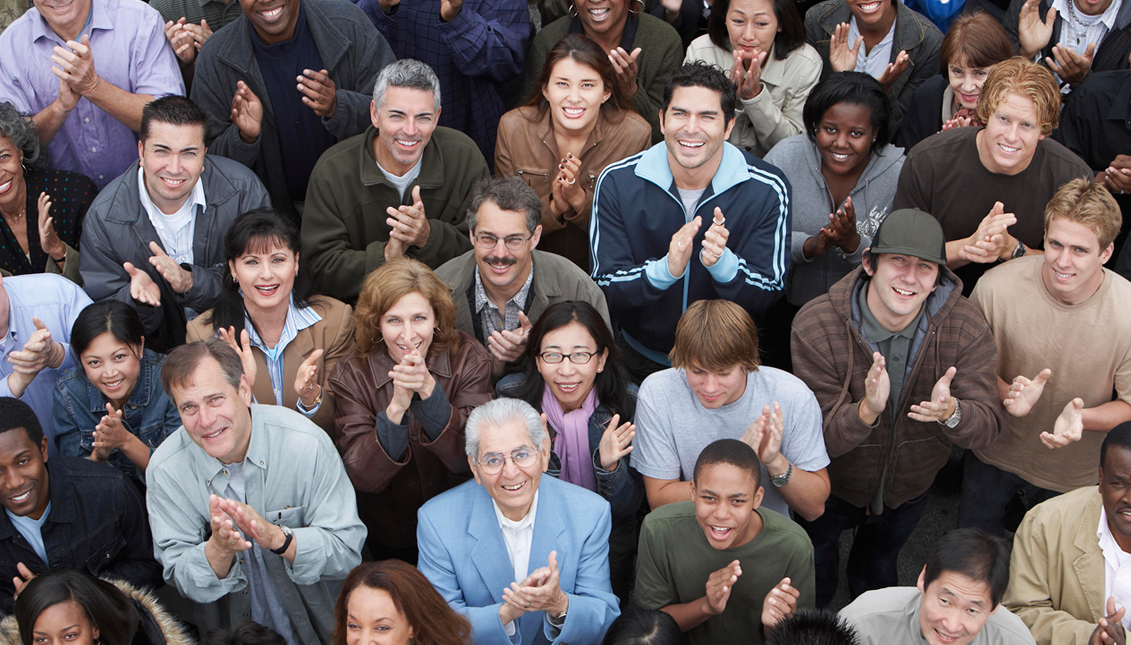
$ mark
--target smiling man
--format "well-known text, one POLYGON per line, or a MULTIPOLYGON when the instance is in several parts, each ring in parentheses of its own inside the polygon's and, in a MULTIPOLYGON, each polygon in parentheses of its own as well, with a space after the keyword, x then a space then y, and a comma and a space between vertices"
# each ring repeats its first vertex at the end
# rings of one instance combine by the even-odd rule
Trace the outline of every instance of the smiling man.
POLYGON ((1042 503, 1030 510, 1014 537, 1010 578, 1003 604, 1028 626, 1038 645, 1125 645, 1127 628, 1131 627, 1131 613, 1126 606, 1126 581, 1131 560, 1131 423, 1124 422, 1107 433, 1099 449, 1098 486, 1087 486, 1042 503))
POLYGON ((811 522, 799 520, 814 542, 817 577, 817 606, 826 606, 835 594, 840 567, 838 541, 844 530, 856 529, 847 570, 851 594, 898 585, 896 566, 899 552, 921 518, 936 474, 946 463, 954 443, 966 448, 987 447, 998 435, 999 412, 994 365, 996 350, 989 326, 976 307, 961 295, 962 283, 944 265, 945 239, 938 221, 923 211, 904 209, 888 214, 862 256, 862 266, 834 284, 828 293, 808 303, 793 320, 791 344, 795 373, 814 392, 824 415, 824 440, 832 460, 828 469, 832 489, 821 517, 811 522))
POLYGON ((473 642, 479 645, 527 645, 555 643, 599 643, 620 612, 610 586, 608 557, 611 514, 608 502, 584 488, 542 475, 549 465, 550 441, 543 421, 534 407, 518 399, 502 398, 477 407, 468 418, 465 430, 467 458, 476 479, 431 499, 418 511, 419 568, 446 601, 471 622, 473 642))
POLYGON ((32 576, 57 568, 68 568, 126 581, 140 588, 160 585, 160 567, 152 556, 152 541, 144 503, 136 488, 118 469, 81 458, 57 456, 48 458, 48 441, 31 406, 17 399, 0 396, 0 504, 5 510, 0 516, 0 610, 9 615, 14 610, 14 596, 32 576))
POLYGON ((561 256, 535 250, 541 235, 541 203, 538 194, 519 177, 489 180, 476 186, 467 214, 467 224, 474 249, 445 263, 435 273, 452 288, 452 296, 457 308, 456 328, 474 337, 487 347, 494 358, 494 370, 497 376, 521 356, 526 344, 526 333, 550 305, 569 300, 589 302, 610 325, 604 294, 583 271, 561 256))
POLYGON ((789 183, 779 170, 726 142, 734 124, 736 97, 734 85, 721 70, 700 61, 680 67, 668 80, 660 120, 665 142, 607 167, 596 184, 590 223, 593 277, 605 293, 633 377, 639 381, 651 373, 671 366, 667 355, 673 346, 676 322, 689 305, 697 300, 721 298, 735 302, 756 317, 781 296, 790 261, 791 212, 789 183))
POLYGON ((81 241, 80 272, 86 290, 95 301, 114 297, 138 309, 149 345, 163 350, 184 343, 187 320, 212 307, 221 290, 221 277, 227 269, 223 246, 225 232, 239 214, 271 204, 263 186, 249 169, 228 159, 206 155, 206 118, 196 105, 182 96, 171 96, 149 103, 143 112, 137 162, 98 195, 84 219, 81 241))
POLYGON ((986 273, 971 297, 986 316, 998 345, 997 382, 1003 410, 1000 438, 966 455, 958 526, 975 526, 998 536, 1011 527, 1006 521, 1006 509, 1020 493, 1028 508, 1055 495, 1095 484, 1094 457, 1108 429, 1131 419, 1131 299, 1131 282, 1102 267, 1113 253, 1113 242, 1123 222, 1117 203, 1103 185, 1079 178, 1060 188, 1045 210, 1045 255, 1005 264, 986 273))
POLYGON ((967 296, 990 264, 1042 252, 1042 212, 1058 188, 1073 179, 1094 176, 1084 161, 1060 144, 1047 138, 1057 126, 1061 98, 1055 79, 1046 68, 1016 56, 995 66, 986 80, 978 101, 977 116, 986 126, 957 128, 930 136, 909 152, 901 172, 892 209, 917 208, 933 215, 941 223, 947 240, 946 265, 962 279, 967 296))
POLYGON ((392 258, 404 256, 416 258, 433 269, 472 248, 465 219, 474 184, 490 177, 486 162, 475 143, 465 134, 436 124, 441 110, 441 86, 435 73, 422 61, 403 59, 384 68, 376 80, 370 109, 371 124, 363 133, 329 148, 313 169, 301 232, 302 247, 319 293, 354 302, 368 273, 392 258))
POLYGON ((896 587, 866 592, 839 613, 855 630, 861 645, 1033 645, 1034 640, 1025 624, 1008 610, 999 611, 1009 578, 1010 550, 1005 542, 975 529, 958 529, 945 534, 934 546, 919 576, 916 587, 896 587))
POLYGON ((765 633, 797 609, 814 606, 813 548, 803 530, 787 517, 762 507, 763 489, 761 485, 759 456, 744 442, 724 438, 705 447, 695 463, 691 491, 693 500, 671 504, 652 512, 645 519, 641 535, 635 596, 641 607, 662 610, 673 617, 692 645, 723 643, 763 643, 765 633))
POLYGON ((146 474, 148 504, 156 554, 164 568, 164 576, 184 597, 197 603, 196 624, 202 632, 247 618, 274 629, 292 645, 329 645, 334 627, 333 607, 340 582, 360 561, 366 529, 358 517, 354 492, 336 449, 327 433, 297 411, 279 406, 251 404, 251 389, 237 352, 218 338, 181 345, 168 355, 162 370, 162 386, 179 410, 183 425, 153 452, 146 474))

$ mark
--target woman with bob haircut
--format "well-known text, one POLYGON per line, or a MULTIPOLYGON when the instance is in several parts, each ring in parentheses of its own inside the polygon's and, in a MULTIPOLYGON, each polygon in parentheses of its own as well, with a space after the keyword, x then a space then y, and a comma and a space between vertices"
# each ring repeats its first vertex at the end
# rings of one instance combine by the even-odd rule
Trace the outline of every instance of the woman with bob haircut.
POLYGON ((610 502, 613 520, 609 554, 611 583, 618 598, 630 593, 638 536, 636 514, 643 499, 643 485, 639 475, 628 466, 635 431, 634 419, 637 387, 633 384, 608 326, 595 308, 584 301, 564 301, 546 309, 528 333, 526 348, 518 366, 519 372, 503 378, 496 387, 497 396, 522 399, 546 416, 553 448, 547 473, 597 493, 610 502))
POLYGON ((977 105, 981 90, 994 66, 1016 54, 1012 43, 1002 24, 988 13, 979 11, 958 17, 944 36, 940 52, 942 75, 926 80, 913 94, 896 138, 896 145, 909 150, 922 140, 945 129, 970 125, 979 126, 984 124, 976 116, 977 105))
POLYGON ((299 230, 290 220, 270 208, 259 208, 240 215, 225 234, 224 249, 228 265, 223 277, 221 293, 213 309, 204 312, 187 325, 186 340, 191 343, 217 334, 239 352, 255 399, 258 403, 279 405, 297 410, 329 433, 333 429, 334 395, 326 380, 336 363, 352 349, 354 325, 350 306, 328 296, 314 295, 312 282, 300 262, 299 230))
POLYGON ((78 366, 71 369, 57 382, 54 394, 53 417, 56 442, 60 455, 86 457, 93 461, 109 464, 121 470, 144 490, 144 475, 151 453, 181 425, 180 413, 161 387, 161 371, 165 356, 145 348, 142 323, 135 309, 121 301, 107 300, 87 306, 80 312, 72 326, 70 341, 78 366))
POLYGON ((27 645, 40 645, 45 634, 50 642, 64 642, 70 645, 192 645, 196 641, 183 631, 179 623, 162 608, 153 594, 133 587, 122 581, 109 582, 72 569, 52 569, 31 579, 16 598, 14 613, 0 625, 3 642, 27 645), (14 632, 18 626, 18 637, 14 632))
POLYGON ((332 645, 368 645, 375 642, 384 645, 472 645, 471 626, 467 619, 452 609, 423 574, 412 566, 395 558, 376 562, 366 562, 353 569, 346 578, 334 609, 335 621, 332 645))
POLYGON ((622 86, 616 80, 616 75, 608 56, 594 41, 582 34, 569 34, 556 44, 547 55, 536 88, 525 105, 505 114, 500 122, 495 153, 495 170, 498 177, 519 176, 542 198, 542 233, 538 249, 566 257, 588 272, 589 260, 589 219, 596 179, 608 164, 641 152, 651 144, 651 130, 647 121, 636 113, 622 86))
POLYGON ((802 20, 793 0, 714 0, 708 24, 708 33, 695 39, 687 49, 685 63, 700 60, 726 71, 738 88, 739 112, 728 141, 761 158, 780 141, 802 132, 802 109, 810 92, 820 79, 823 61, 816 49, 806 43, 802 20))
POLYGON ((416 511, 427 500, 467 480, 471 471, 465 454, 464 427, 468 415, 477 406, 491 400, 491 356, 476 339, 454 328, 456 308, 447 285, 427 266, 412 258, 398 258, 372 271, 363 285, 355 313, 357 343, 354 351, 340 362, 328 380, 337 397, 334 438, 356 492, 359 516, 369 529, 367 543, 375 560, 395 557, 414 564, 416 560, 416 511))

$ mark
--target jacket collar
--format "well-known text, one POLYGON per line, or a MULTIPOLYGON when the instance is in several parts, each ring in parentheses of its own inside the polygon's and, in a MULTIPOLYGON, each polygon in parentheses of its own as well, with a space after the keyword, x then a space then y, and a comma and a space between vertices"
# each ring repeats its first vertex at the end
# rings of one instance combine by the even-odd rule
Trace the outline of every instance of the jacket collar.
MULTIPOLYGON (((842 319, 851 321, 855 327, 860 328, 860 315, 857 302, 857 294, 864 282, 871 279, 861 266, 855 269, 831 287, 829 293, 830 301, 834 309, 842 319)), ((923 320, 936 327, 944 316, 956 305, 962 294, 962 284, 960 279, 950 270, 944 266, 939 266, 943 274, 941 283, 923 304, 927 309, 927 315, 923 320)))
MULTIPOLYGON (((1092 487, 1093 494, 1089 494, 1085 503, 1081 523, 1072 543, 1081 553, 1072 563, 1073 568, 1080 580, 1094 579, 1094 572, 1104 572, 1103 554, 1096 536, 1096 527, 1100 520, 1100 511, 1102 507, 1102 500, 1097 487, 1092 487)), ((1085 597, 1092 615, 1091 622, 1098 623, 1099 619, 1106 615, 1105 609, 1104 586, 1101 577, 1097 585, 1082 584, 1080 588, 1085 597)))
MULTIPOLYGON (((365 131, 359 153, 360 182, 365 186, 383 184, 395 189, 393 185, 378 166, 374 153, 374 144, 379 131, 371 123, 365 131)), ((430 139, 423 152, 421 167, 416 183, 423 188, 435 188, 443 185, 445 177, 443 155, 437 143, 430 139)), ((409 192, 406 188, 406 197, 411 199, 409 192)))
MULTIPOLYGON (((897 15, 894 30, 893 54, 903 50, 909 50, 921 44, 924 39, 924 33, 914 15, 913 11, 897 0, 891 0, 897 9, 897 15)), ((850 22, 852 15, 847 2, 834 2, 822 12, 818 19, 819 24, 829 38, 834 34, 837 24, 850 22)))
MULTIPOLYGON (((706 192, 700 202, 710 195, 717 195, 749 179, 748 166, 742 152, 730 143, 724 141, 721 148, 722 158, 719 167, 710 183, 710 191, 706 192)), ((664 141, 644 151, 635 167, 635 174, 640 177, 655 184, 666 192, 673 193, 674 187, 674 180, 669 163, 667 146, 664 141)))
MULTIPOLYGON (((474 329, 470 306, 463 306, 467 301, 466 293, 473 287, 475 274, 478 269, 473 249, 450 261, 458 265, 458 270, 450 284, 452 297, 457 304, 457 317, 456 328, 474 329)), ((562 287, 557 279, 557 275, 546 267, 546 261, 542 260, 548 253, 534 249, 532 253, 532 276, 531 284, 532 300, 527 303, 527 311, 534 312, 544 311, 549 302, 562 296, 562 287)))
MULTIPOLYGON (((74 486, 65 466, 57 459, 50 459, 46 462, 51 510, 45 522, 62 524, 73 523, 77 516, 76 505, 74 495, 74 486)), ((11 538, 17 532, 6 511, 0 511, 0 541, 11 538)))

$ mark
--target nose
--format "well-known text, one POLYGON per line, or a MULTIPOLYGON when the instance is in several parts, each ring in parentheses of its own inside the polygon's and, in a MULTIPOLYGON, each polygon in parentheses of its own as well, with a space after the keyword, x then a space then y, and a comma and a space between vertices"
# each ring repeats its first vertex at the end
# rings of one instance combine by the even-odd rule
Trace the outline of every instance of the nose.
POLYGON ((504 455, 504 464, 501 473, 502 477, 509 479, 518 475, 520 470, 516 463, 514 461, 511 455, 504 455))
POLYGON ((417 130, 417 125, 414 118, 408 118, 406 122, 402 131, 407 135, 411 136, 416 134, 417 130))
POLYGON ((170 157, 166 167, 167 171, 172 174, 179 174, 181 169, 181 161, 179 155, 173 153, 170 157))
POLYGON ((18 469, 13 468, 6 469, 3 481, 4 486, 10 491, 17 491, 24 486, 26 479, 18 469))
POLYGON ((208 405, 202 405, 199 409, 198 417, 200 426, 207 431, 211 428, 216 418, 215 414, 208 405))
POLYGON ((751 20, 743 29, 742 36, 743 41, 747 43, 753 43, 757 40, 757 36, 755 26, 751 20))

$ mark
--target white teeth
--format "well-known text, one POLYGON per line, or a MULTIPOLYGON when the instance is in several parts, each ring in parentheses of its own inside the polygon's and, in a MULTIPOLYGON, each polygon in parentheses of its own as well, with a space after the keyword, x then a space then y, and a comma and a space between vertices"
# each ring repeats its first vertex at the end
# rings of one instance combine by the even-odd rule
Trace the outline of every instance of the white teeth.
POLYGON ((260 12, 262 16, 268 19, 273 19, 277 17, 281 14, 283 7, 281 6, 274 9, 268 11, 260 12))
POLYGON ((589 13, 594 19, 599 20, 604 19, 607 15, 610 9, 606 7, 607 8, 594 9, 590 9, 589 13))
POLYGON ((508 486, 509 485, 503 485, 502 488, 508 491, 516 491, 522 488, 525 484, 525 482, 520 483, 512 485, 508 486))
POLYGON ((571 392, 575 390, 579 385, 579 383, 574 383, 568 384, 558 383, 558 387, 564 391, 571 392))
POLYGON ((13 180, 9 180, 9 181, 2 185, 0 185, 0 193, 6 193, 11 187, 13 183, 13 180))
POLYGON ((908 296, 914 295, 914 292, 893 287, 893 291, 894 290, 901 295, 908 296))
POLYGON ((124 379, 118 379, 118 380, 110 382, 105 383, 106 386, 111 388, 116 387, 122 383, 124 379))
POLYGON ((420 141, 407 141, 396 139, 395 141, 399 144, 403 146, 411 148, 414 147, 420 143, 420 141))
POLYGON ((731 527, 727 527, 709 526, 713 533, 720 536, 725 535, 733 528, 731 527))
POLYGON ((25 501, 30 495, 31 489, 22 494, 18 496, 10 498, 12 502, 17 502, 17 503, 25 501))
POLYGON ((576 118, 580 116, 584 113, 585 109, 583 108, 576 108, 562 107, 567 117, 576 118))
POLYGON ((835 159, 839 161, 844 161, 848 159, 850 155, 849 154, 845 154, 831 153, 834 158, 835 159))
POLYGON ((256 286, 255 288, 259 291, 264 294, 268 294, 268 295, 273 293, 278 289, 279 285, 275 285, 267 286, 256 286))
POLYGON ((186 179, 180 179, 164 178, 163 176, 162 180, 166 183, 174 186, 178 186, 184 183, 186 179))
POLYGON ((1011 154, 1015 153, 1021 149, 1017 147, 1010 147, 1003 144, 998 144, 999 148, 1004 152, 1011 154))
POLYGON ((205 439, 211 439, 215 438, 220 435, 223 431, 223 428, 212 433, 203 435, 204 440, 205 439))
POLYGON ((1064 274, 1054 270, 1054 272, 1059 278, 1064 279, 1066 280, 1071 278, 1073 274, 1064 274))
POLYGON ((702 147, 706 143, 701 141, 699 142, 692 142, 680 141, 679 144, 684 147, 693 148, 697 148, 702 147))
POLYGON ((874 3, 871 3, 858 5, 858 8, 862 11, 866 12, 870 12, 876 10, 880 5, 879 1, 874 3))

